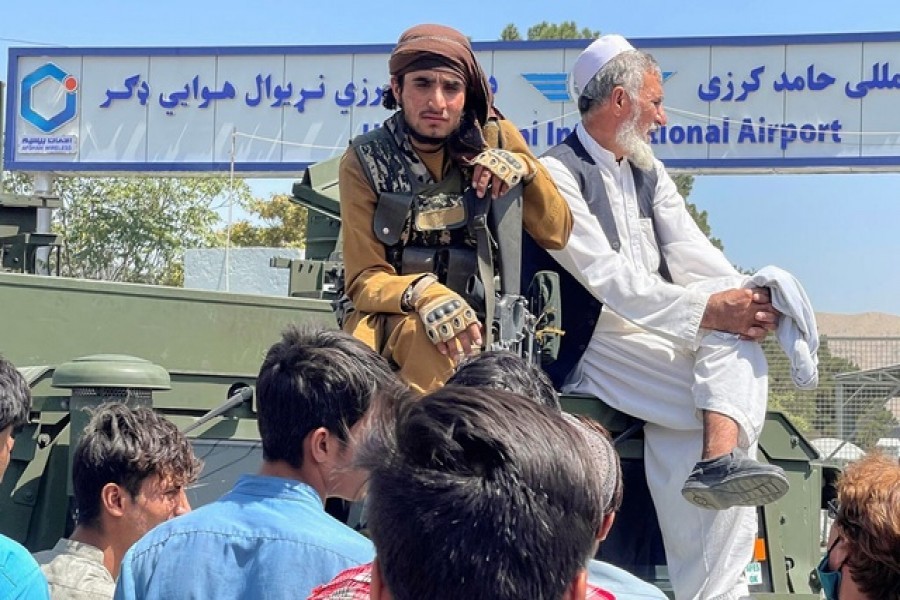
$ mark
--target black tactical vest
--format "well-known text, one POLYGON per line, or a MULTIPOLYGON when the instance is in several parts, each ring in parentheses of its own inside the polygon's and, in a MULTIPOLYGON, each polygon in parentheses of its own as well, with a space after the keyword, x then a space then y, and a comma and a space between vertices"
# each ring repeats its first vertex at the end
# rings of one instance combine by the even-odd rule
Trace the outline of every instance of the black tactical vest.
POLYGON ((409 163, 391 134, 383 128, 378 128, 356 138, 351 142, 370 184, 378 196, 373 221, 374 235, 385 247, 385 258, 399 274, 434 273, 440 282, 465 298, 477 313, 483 314, 484 299, 478 276, 475 234, 472 228, 472 217, 476 208, 467 202, 463 192, 467 186, 462 173, 456 165, 452 165, 447 175, 440 182, 421 185, 411 173, 409 163))

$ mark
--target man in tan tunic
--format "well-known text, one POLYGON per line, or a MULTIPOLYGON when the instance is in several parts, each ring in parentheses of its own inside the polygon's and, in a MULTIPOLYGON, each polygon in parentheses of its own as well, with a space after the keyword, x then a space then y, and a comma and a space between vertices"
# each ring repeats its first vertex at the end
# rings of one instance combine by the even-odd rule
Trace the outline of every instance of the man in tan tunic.
POLYGON ((443 385, 460 358, 478 351, 484 339, 483 307, 479 302, 477 282, 473 285, 476 245, 472 226, 473 214, 482 208, 466 202, 462 194, 471 186, 480 202, 491 202, 521 182, 523 186, 522 214, 525 230, 545 249, 564 248, 572 227, 572 215, 543 166, 532 155, 517 128, 494 109, 488 80, 475 58, 467 38, 454 29, 438 25, 416 25, 402 34, 389 60, 390 86, 384 91, 384 107, 398 110, 378 128, 353 140, 340 165, 340 190, 346 294, 353 305, 342 326, 390 359, 413 390, 428 391, 443 385))
POLYGON ((201 463, 195 456, 188 440, 174 424, 148 407, 131 408, 122 402, 103 404, 94 414, 75 450, 72 475, 78 522, 70 537, 60 539, 54 548, 34 554, 50 586, 50 595, 53 600, 112 600, 123 556, 137 540, 154 526, 191 510, 184 488, 199 476, 201 463))

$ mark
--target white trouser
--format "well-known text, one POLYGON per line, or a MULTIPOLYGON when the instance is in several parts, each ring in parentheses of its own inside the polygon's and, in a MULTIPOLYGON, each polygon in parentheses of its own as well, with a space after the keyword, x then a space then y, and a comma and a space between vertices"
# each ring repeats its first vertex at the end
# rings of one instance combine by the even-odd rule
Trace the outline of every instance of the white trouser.
POLYGON ((740 508, 718 511, 697 508, 682 497, 681 489, 696 462, 701 458, 703 438, 701 410, 711 410, 731 416, 741 427, 739 444, 753 456, 764 419, 767 393, 767 371, 765 358, 758 343, 740 340, 734 335, 706 335, 699 351, 682 348, 658 336, 618 323, 615 315, 604 316, 567 390, 595 394, 611 406, 645 421, 645 469, 663 537, 671 581, 677 600, 737 599, 748 594, 744 569, 751 559, 757 525, 755 508, 740 508))

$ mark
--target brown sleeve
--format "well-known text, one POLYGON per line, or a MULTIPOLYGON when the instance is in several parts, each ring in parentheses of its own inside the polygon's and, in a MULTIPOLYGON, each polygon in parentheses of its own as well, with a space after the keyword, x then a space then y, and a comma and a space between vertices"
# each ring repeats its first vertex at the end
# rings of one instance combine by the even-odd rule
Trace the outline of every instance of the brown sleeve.
POLYGON ((573 219, 568 204, 561 195, 543 164, 534 157, 521 134, 512 122, 505 120, 499 121, 505 149, 524 156, 525 160, 536 172, 535 177, 524 187, 523 218, 524 227, 540 246, 546 249, 558 250, 565 247, 572 229, 573 219))
POLYGON ((342 222, 343 252, 346 286, 346 292, 357 310, 367 313, 403 314, 401 299, 408 286, 419 278, 421 274, 399 275, 385 257, 385 247, 374 235, 373 225, 376 196, 364 172, 354 149, 350 146, 340 160, 339 175, 340 209, 342 222))

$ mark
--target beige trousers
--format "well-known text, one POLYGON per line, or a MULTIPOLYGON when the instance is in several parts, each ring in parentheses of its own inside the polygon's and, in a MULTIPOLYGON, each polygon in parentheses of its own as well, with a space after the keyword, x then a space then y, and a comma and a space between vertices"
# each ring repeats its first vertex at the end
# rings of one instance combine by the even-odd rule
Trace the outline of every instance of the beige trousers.
POLYGON ((382 355, 397 368, 398 375, 416 392, 425 393, 432 391, 442 386, 455 370, 455 364, 450 358, 440 353, 428 337, 421 321, 416 313, 403 315, 371 314, 356 312, 349 316, 344 326, 344 330, 353 334, 382 355))

